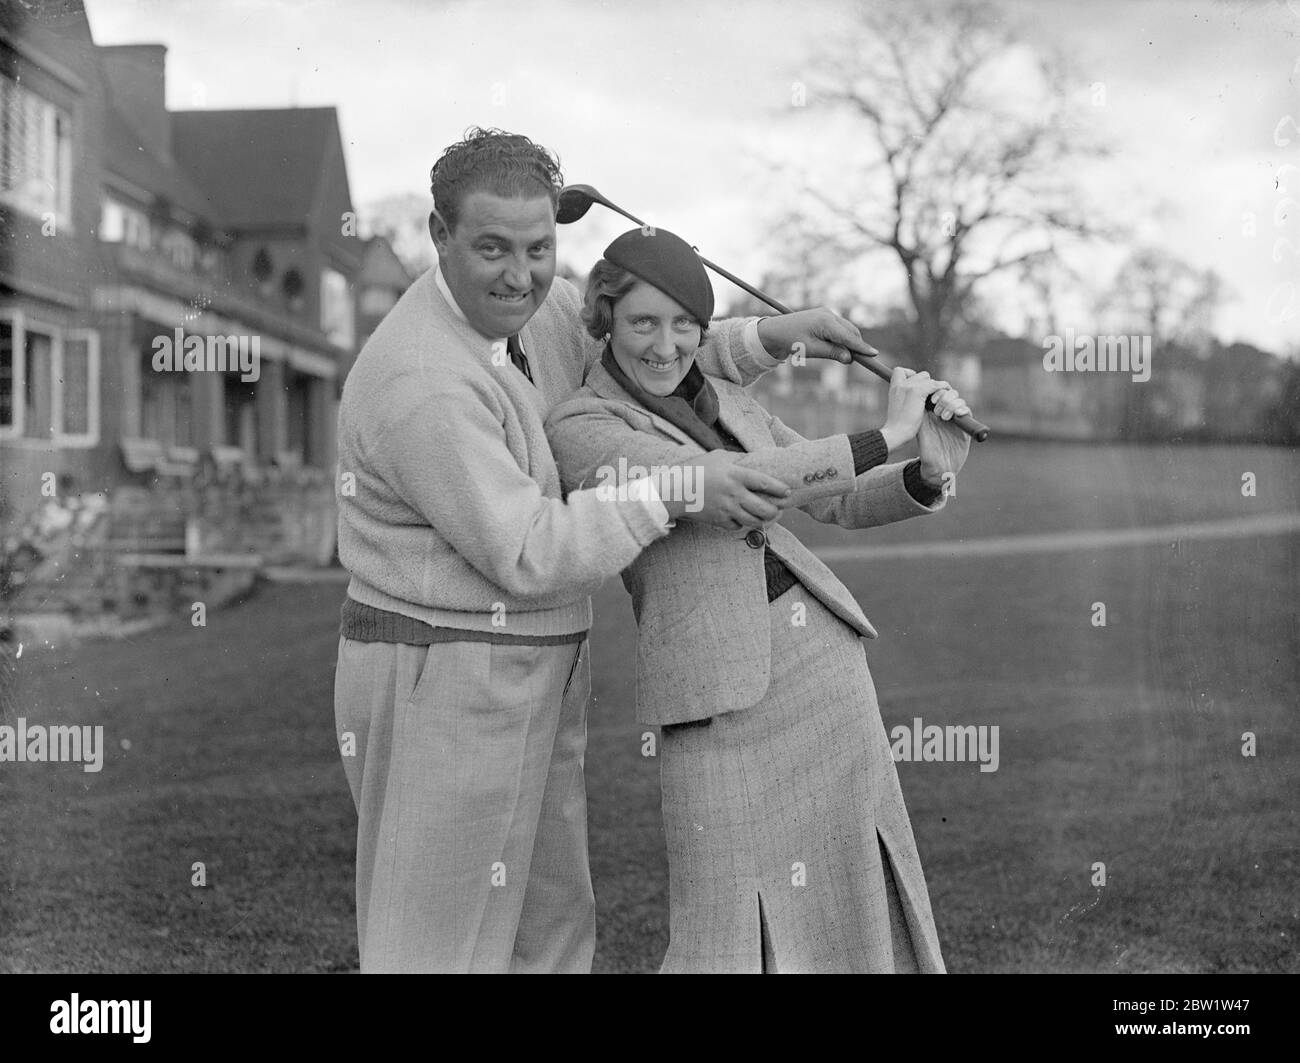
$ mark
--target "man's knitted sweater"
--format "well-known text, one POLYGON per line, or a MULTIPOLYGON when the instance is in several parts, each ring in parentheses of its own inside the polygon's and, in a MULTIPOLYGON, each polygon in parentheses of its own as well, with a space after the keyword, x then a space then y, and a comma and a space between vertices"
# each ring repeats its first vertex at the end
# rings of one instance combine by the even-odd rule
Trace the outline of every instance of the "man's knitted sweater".
MULTIPOLYGON (((629 564, 647 544, 666 533, 644 501, 598 498, 595 486, 563 495, 543 425, 550 408, 579 388, 601 351, 582 329, 578 290, 556 277, 544 303, 520 333, 536 387, 510 361, 503 342, 483 337, 449 304, 436 283, 435 266, 413 284, 375 330, 348 376, 339 409, 338 452, 339 557, 352 576, 347 595, 357 602, 441 627, 522 636, 557 636, 586 630, 591 624, 590 593, 629 564)), ((746 349, 743 319, 715 323, 698 355, 703 369, 745 385, 775 363, 746 349)))

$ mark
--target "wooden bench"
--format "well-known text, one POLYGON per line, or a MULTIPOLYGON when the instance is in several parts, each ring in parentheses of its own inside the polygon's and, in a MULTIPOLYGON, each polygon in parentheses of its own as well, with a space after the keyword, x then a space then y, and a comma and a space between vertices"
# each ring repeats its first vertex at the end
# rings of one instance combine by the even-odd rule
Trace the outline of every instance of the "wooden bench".
POLYGON ((211 609, 248 592, 263 567, 263 556, 253 554, 204 554, 129 552, 113 556, 117 602, 122 613, 170 611, 194 599, 205 601, 211 609))

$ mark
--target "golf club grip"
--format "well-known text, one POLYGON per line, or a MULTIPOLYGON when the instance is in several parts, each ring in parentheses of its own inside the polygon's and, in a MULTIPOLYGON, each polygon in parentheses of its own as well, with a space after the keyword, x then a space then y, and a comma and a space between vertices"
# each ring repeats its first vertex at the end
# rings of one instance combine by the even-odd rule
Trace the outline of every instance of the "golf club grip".
MULTIPOLYGON (((957 415, 950 420, 978 442, 984 442, 991 431, 988 427, 970 415, 957 415)), ((850 352, 854 361, 887 382, 891 380, 891 371, 883 365, 875 358, 855 352, 850 352)), ((933 410, 934 406, 932 396, 926 400, 926 410, 933 410)))
POLYGON ((970 435, 975 442, 982 442, 986 440, 990 431, 988 427, 970 415, 955 415, 950 422, 954 424, 970 435))

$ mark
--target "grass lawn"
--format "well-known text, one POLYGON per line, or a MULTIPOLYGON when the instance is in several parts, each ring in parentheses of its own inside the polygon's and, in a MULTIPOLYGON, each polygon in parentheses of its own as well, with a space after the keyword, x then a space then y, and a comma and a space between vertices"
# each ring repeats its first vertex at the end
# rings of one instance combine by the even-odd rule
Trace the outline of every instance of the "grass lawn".
MULTIPOLYGON (((1296 607, 1300 535, 988 558, 861 561, 834 564, 882 634, 867 647, 887 727, 912 721, 999 726, 1000 769, 982 774, 976 764, 898 764, 950 971, 1299 971, 1300 899, 1300 633, 1296 607), (1242 732, 1257 735, 1258 756, 1242 757, 1242 732), (1107 627, 1090 623, 1095 601, 1106 603, 1107 627), (1091 884, 1096 862, 1105 863, 1107 885, 1091 884)), ((194 629, 188 619, 135 639, 9 652, 0 689, 3 722, 104 724, 108 754, 100 774, 73 765, 0 764, 0 971, 332 971, 356 967, 352 886, 355 819, 333 738, 332 685, 341 585, 272 585, 194 629), (191 886, 194 862, 205 864, 207 887, 191 886)), ((857 534, 787 518, 807 543, 902 542, 1146 525, 1300 510, 1296 452, 1261 448, 1094 447, 1063 444, 991 443, 977 451, 946 514, 857 534), (1256 473, 1257 497, 1240 496, 1241 473, 1256 473)), ((627 596, 616 580, 597 596, 588 768, 592 860, 599 912, 597 971, 654 971, 667 944, 666 869, 658 807, 658 762, 645 756, 631 701, 635 635, 627 596)))

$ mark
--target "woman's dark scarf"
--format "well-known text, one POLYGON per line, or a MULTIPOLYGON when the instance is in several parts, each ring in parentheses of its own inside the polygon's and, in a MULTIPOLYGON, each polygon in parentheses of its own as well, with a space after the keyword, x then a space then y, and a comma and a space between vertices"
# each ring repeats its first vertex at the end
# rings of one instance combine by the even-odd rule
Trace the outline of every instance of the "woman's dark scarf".
POLYGON ((716 394, 697 364, 693 364, 671 394, 667 396, 659 396, 648 393, 622 371, 607 342, 600 363, 616 382, 644 408, 670 422, 707 450, 720 450, 733 449, 718 431, 719 404, 716 394))
MULTIPOLYGON (((670 395, 661 397, 646 392, 627 376, 618 365, 607 342, 600 362, 614 380, 644 408, 672 423, 709 451, 722 450, 744 452, 745 448, 718 420, 719 409, 716 393, 695 362, 670 395)), ((764 535, 763 563, 767 598, 769 604, 800 580, 768 546, 764 535)))

